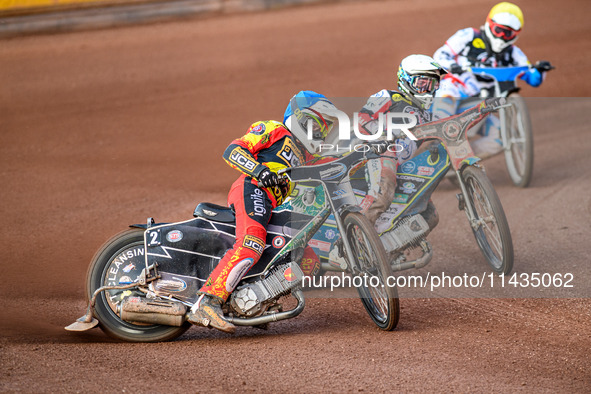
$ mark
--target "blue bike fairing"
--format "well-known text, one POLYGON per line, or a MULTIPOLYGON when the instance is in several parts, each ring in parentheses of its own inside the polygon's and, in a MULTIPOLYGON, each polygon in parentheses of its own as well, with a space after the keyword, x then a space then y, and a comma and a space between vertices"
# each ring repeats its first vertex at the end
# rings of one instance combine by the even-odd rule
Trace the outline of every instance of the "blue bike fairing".
POLYGON ((500 82, 509 81, 514 81, 517 76, 522 73, 530 70, 529 66, 521 66, 519 67, 508 67, 490 68, 486 68, 472 67, 471 69, 474 74, 487 74, 493 76, 496 80, 500 82))

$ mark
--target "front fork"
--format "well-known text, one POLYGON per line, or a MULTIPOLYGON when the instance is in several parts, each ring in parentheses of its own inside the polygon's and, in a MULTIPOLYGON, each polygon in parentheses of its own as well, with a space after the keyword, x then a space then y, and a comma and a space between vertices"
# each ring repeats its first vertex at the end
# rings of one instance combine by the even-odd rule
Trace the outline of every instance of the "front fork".
MULTIPOLYGON (((456 174, 461 191, 456 196, 458 200, 458 206, 459 210, 465 211, 469 221, 470 225, 473 230, 477 230, 481 225, 482 219, 476 219, 475 209, 470 198, 469 197, 467 188, 462 176, 461 177, 461 173, 465 167, 461 168, 463 169, 456 171, 456 174)), ((477 165, 473 166, 483 171, 485 170, 477 165)))

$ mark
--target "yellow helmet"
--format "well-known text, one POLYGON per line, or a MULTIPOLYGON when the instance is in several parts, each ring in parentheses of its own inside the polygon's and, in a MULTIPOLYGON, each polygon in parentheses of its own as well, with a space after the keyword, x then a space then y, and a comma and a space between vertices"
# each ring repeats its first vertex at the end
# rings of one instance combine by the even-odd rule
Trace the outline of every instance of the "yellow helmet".
POLYGON ((493 51, 497 53, 502 51, 517 40, 518 36, 522 29, 524 24, 524 20, 522 11, 517 5, 507 2, 501 2, 494 6, 489 13, 485 25, 485 33, 493 51))

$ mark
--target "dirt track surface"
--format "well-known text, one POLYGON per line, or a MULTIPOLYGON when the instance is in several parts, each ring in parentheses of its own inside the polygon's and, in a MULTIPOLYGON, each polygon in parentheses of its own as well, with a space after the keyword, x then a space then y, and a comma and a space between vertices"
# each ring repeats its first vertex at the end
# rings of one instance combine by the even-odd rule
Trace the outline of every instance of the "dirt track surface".
MULTIPOLYGON (((279 119, 290 96, 301 89, 311 89, 333 96, 366 96, 394 84, 395 68, 402 57, 412 53, 431 53, 458 28, 481 24, 493 1, 422 1, 410 3, 394 1, 332 4, 111 30, 5 40, 0 44, 0 165, 2 234, 0 304, 0 390, 33 392, 78 391, 201 391, 461 391, 590 391, 591 307, 588 298, 522 299, 401 299, 402 315, 397 330, 383 333, 374 326, 357 299, 309 299, 301 317, 273 325, 267 332, 243 327, 233 336, 194 327, 174 342, 155 344, 116 343, 98 330, 76 335, 62 329, 84 313, 83 286, 87 264, 102 242, 131 223, 143 223, 149 215, 165 222, 189 218, 197 201, 225 202, 225 195, 236 174, 220 158, 225 145, 258 119, 279 119)), ((582 98, 530 101, 535 136, 535 178, 526 191, 511 186, 501 157, 486 163, 487 172, 501 197, 512 231, 516 255, 515 272, 573 272, 577 289, 564 297, 589 296, 590 278, 591 188, 589 116, 591 81, 585 72, 591 68, 589 49, 591 2, 571 0, 538 2, 520 1, 527 23, 519 44, 532 60, 549 59, 558 67, 540 89, 523 88, 523 96, 582 98)), ((482 272, 487 270, 450 186, 442 185, 434 197, 442 219, 430 238, 436 251, 430 272, 482 272)))

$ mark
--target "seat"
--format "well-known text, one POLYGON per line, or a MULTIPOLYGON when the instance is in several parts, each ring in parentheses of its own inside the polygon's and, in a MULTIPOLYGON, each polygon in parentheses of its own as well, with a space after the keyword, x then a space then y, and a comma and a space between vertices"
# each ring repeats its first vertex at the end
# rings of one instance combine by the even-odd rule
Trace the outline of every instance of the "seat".
POLYGON ((224 223, 235 223, 235 214, 232 208, 226 207, 211 203, 204 202, 197 205, 192 216, 197 217, 201 217, 207 219, 224 223))

